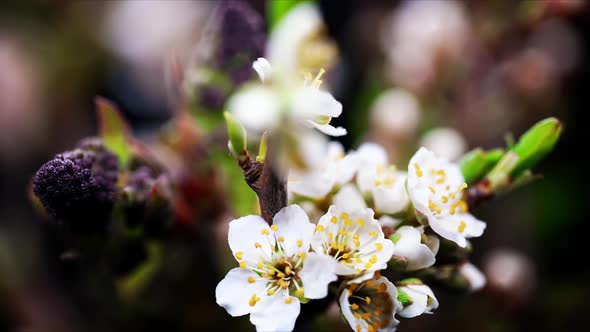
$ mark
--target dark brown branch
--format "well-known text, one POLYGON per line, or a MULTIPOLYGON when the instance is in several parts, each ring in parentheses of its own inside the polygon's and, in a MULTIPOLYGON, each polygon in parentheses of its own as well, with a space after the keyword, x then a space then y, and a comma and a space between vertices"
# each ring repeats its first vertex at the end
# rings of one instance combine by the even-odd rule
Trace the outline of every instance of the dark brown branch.
POLYGON ((242 156, 242 160, 238 162, 244 173, 245 180, 248 184, 258 196, 262 217, 270 224, 272 224, 272 220, 275 214, 287 205, 286 181, 271 167, 271 160, 268 155, 264 163, 253 161, 247 156, 242 156))

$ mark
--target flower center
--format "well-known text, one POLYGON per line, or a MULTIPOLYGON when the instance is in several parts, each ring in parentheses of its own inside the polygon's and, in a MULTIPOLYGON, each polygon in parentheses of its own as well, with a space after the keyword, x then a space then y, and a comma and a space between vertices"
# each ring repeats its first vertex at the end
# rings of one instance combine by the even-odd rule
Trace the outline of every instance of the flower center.
POLYGON ((378 187, 382 186, 385 187, 390 187, 395 183, 396 179, 394 172, 395 172, 396 168, 393 164, 387 168, 386 169, 383 165, 379 165, 376 167, 376 171, 375 186, 378 187))
MULTIPOLYGON (((351 310, 354 316, 358 320, 364 320, 367 324, 368 331, 376 331, 381 328, 386 328, 391 322, 391 318, 393 310, 393 301, 387 291, 387 285, 384 283, 378 283, 373 279, 361 284, 351 284, 348 289, 349 293, 349 301, 351 310)), ((360 332, 363 328, 358 324, 355 329, 360 332)))

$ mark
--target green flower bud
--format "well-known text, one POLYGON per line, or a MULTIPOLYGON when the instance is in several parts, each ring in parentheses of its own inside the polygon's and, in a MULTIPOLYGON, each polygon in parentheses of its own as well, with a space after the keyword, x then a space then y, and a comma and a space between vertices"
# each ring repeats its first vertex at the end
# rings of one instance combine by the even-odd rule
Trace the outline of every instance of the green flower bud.
POLYGON ((224 116, 226 123, 228 131, 229 141, 228 147, 233 156, 240 159, 247 156, 247 152, 246 148, 247 140, 246 132, 242 125, 228 112, 224 112, 224 116))
POLYGON ((560 136, 562 131, 562 124, 557 118, 547 118, 537 123, 525 133, 521 137, 515 146, 510 150, 518 155, 519 159, 512 172, 511 175, 515 177, 519 175, 524 171, 535 166, 540 161, 549 153, 552 151, 560 136))
POLYGON ((480 148, 478 148, 466 153, 460 162, 461 170, 466 182, 473 182, 480 179, 497 164, 504 154, 504 149, 497 149, 486 151, 480 148))

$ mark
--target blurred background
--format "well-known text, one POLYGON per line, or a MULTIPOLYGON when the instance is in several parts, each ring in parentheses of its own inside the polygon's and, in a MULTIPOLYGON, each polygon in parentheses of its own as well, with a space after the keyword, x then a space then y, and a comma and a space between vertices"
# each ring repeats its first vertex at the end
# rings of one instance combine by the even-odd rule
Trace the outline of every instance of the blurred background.
MULTIPOLYGON (((489 224, 483 237, 474 240, 472 262, 486 274, 489 284, 480 292, 466 296, 435 288, 441 307, 433 314, 402 322, 400 331, 556 331, 584 331, 590 324, 587 301, 590 296, 590 261, 586 246, 590 231, 585 203, 589 184, 585 175, 585 113, 588 108, 590 15, 584 0, 492 1, 377 1, 318 1, 323 24, 322 37, 329 41, 318 49, 334 54, 326 83, 344 107, 343 115, 332 122, 350 130, 340 141, 349 149, 368 139, 385 145, 392 159, 402 166, 419 145, 426 145, 453 159, 474 147, 494 148, 519 135, 538 120, 552 115, 563 121, 564 133, 554 152, 537 169, 544 179, 488 203, 475 212, 489 224)), ((75 289, 76 274, 59 259, 65 248, 59 234, 37 214, 29 198, 32 174, 55 154, 71 148, 83 137, 97 135, 94 96, 104 96, 118 105, 131 126, 135 137, 149 141, 158 135, 159 128, 168 123, 183 104, 178 85, 179 67, 187 67, 210 47, 209 38, 219 14, 220 1, 37 1, 3 1, 0 5, 0 331, 65 331, 94 330, 88 326, 103 313, 88 298, 96 297, 100 289, 75 289)), ((199 298, 188 316, 178 315, 181 325, 158 319, 158 310, 145 315, 148 323, 134 326, 133 331, 220 329, 232 318, 214 304, 213 288, 191 294, 199 298)), ((264 19, 267 5, 263 0, 244 1, 264 19)), ((329 324, 322 319, 316 322, 321 330, 348 330, 344 323, 329 324)))

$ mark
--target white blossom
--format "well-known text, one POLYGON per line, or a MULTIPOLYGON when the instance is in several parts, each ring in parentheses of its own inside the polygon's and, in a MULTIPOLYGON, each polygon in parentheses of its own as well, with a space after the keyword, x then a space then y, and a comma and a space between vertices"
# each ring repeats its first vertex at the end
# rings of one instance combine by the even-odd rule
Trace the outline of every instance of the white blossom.
POLYGON ((323 272, 323 267, 334 263, 331 259, 312 253, 308 253, 314 232, 314 227, 303 210, 298 205, 291 205, 278 212, 273 219, 273 225, 269 226, 261 217, 252 215, 233 220, 229 226, 228 242, 233 255, 239 263, 239 267, 231 270, 216 288, 217 303, 225 308, 230 315, 239 316, 250 314, 250 320, 259 331, 279 331, 292 330, 300 310, 300 299, 306 298, 313 299, 324 298, 327 294, 327 285, 337 277, 323 272))
POLYGON ((366 143, 361 146, 356 153, 359 160, 359 169, 356 180, 358 187, 363 194, 370 194, 373 200, 375 210, 381 213, 394 214, 402 211, 406 209, 409 203, 409 198, 406 191, 405 185, 407 176, 406 172, 396 170, 395 166, 389 165, 385 150, 379 145, 372 143, 366 143))
MULTIPOLYGON (((314 199, 321 199, 328 195, 338 185, 342 185, 351 181, 355 174, 357 167, 357 161, 355 156, 351 154, 344 155, 344 150, 341 144, 336 142, 329 142, 324 149, 318 151, 323 151, 323 161, 315 164, 313 169, 305 171, 291 170, 289 175, 287 187, 290 195, 297 195, 314 199)), ((314 158, 317 160, 322 158, 314 158)))
POLYGON ((402 226, 390 237, 395 244, 395 255, 399 257, 403 257, 407 263, 404 270, 411 271, 425 268, 434 264, 435 260, 435 253, 425 244, 421 243, 423 228, 416 228, 409 226, 402 226))
POLYGON ((346 130, 341 127, 336 128, 329 124, 332 118, 337 117, 342 113, 342 105, 328 92, 320 90, 322 70, 314 77, 309 73, 301 83, 293 83, 292 79, 283 76, 279 69, 278 73, 265 58, 259 58, 253 64, 253 68, 257 73, 264 84, 248 84, 233 95, 228 102, 229 111, 248 129, 259 133, 263 131, 272 131, 285 124, 290 125, 292 129, 302 125, 310 128, 314 128, 329 136, 341 136, 346 134, 346 130))
POLYGON ((429 314, 439 306, 439 303, 431 289, 417 280, 417 283, 405 283, 397 288, 399 291, 405 293, 410 301, 410 304, 403 307, 399 312, 399 316, 406 318, 412 318, 424 314, 429 314))
POLYGON ((325 273, 354 277, 357 282, 372 278, 374 273, 386 267, 394 252, 394 244, 389 240, 384 238, 384 234, 378 221, 374 219, 373 209, 367 208, 357 210, 345 209, 332 205, 325 215, 321 217, 316 227, 312 245, 313 250, 317 253, 331 258, 336 264, 325 267, 325 273))
POLYGON ((374 277, 361 283, 349 283, 343 290, 339 298, 339 304, 343 315, 353 330, 358 332, 363 331, 395 331, 399 321, 394 317, 398 310, 401 309, 401 304, 398 300, 398 293, 396 288, 390 281, 376 273, 374 277))
POLYGON ((477 219, 469 213, 467 204, 463 199, 462 191, 468 187, 458 166, 436 156, 430 151, 423 147, 411 158, 408 166, 409 172, 407 184, 407 189, 412 202, 420 218, 427 219, 429 226, 439 235, 456 243, 461 247, 465 247, 467 243, 465 238, 481 236, 485 228, 485 223, 477 219))
POLYGON ((467 150, 467 144, 463 136, 456 129, 445 127, 439 127, 429 131, 420 139, 420 145, 423 146, 437 155, 437 156, 445 158, 452 161, 458 160, 467 150))

